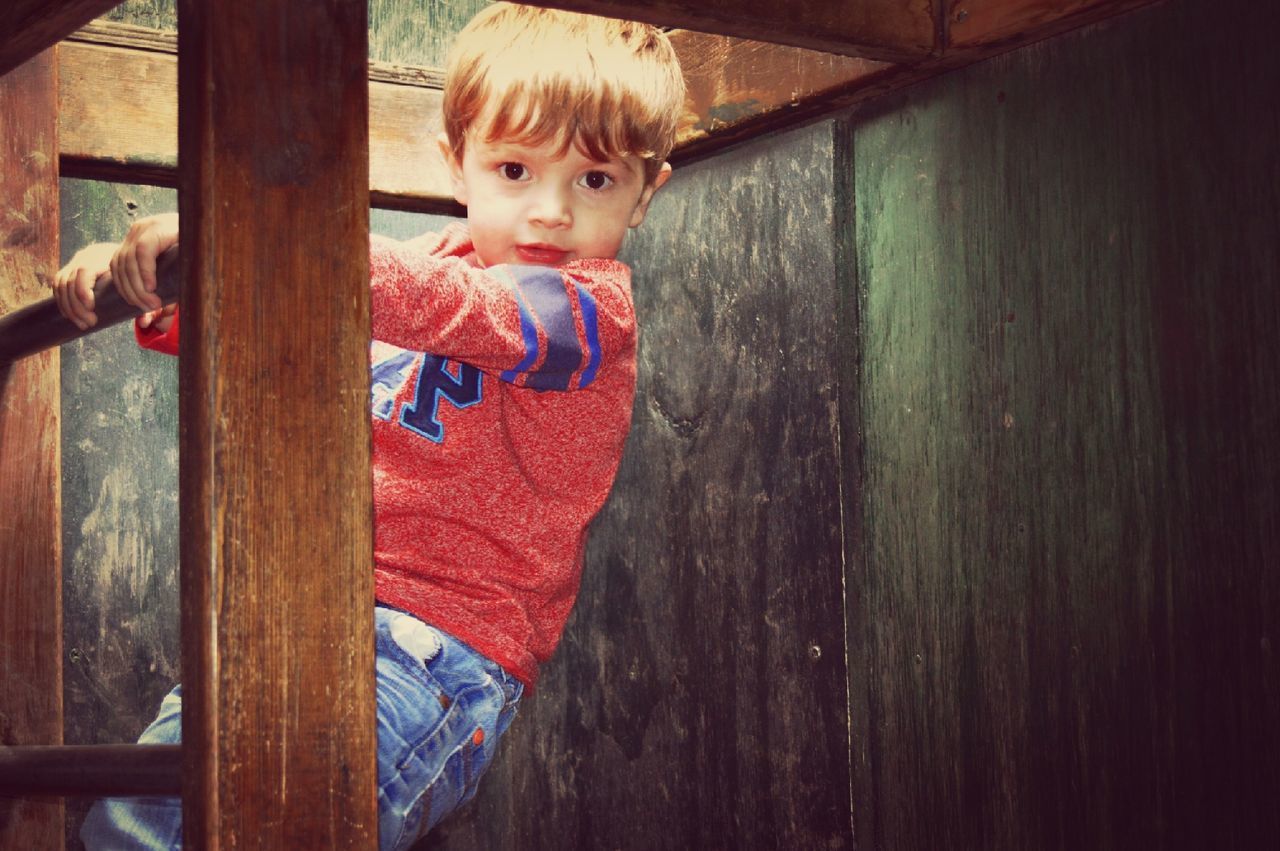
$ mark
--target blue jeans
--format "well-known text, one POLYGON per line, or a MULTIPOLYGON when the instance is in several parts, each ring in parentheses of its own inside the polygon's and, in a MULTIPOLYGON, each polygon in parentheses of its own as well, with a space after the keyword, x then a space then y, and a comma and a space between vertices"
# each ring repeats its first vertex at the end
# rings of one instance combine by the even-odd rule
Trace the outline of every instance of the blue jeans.
MULTIPOLYGON (((524 686, 495 663, 444 632, 396 610, 379 607, 375 611, 376 640, 379 846, 382 851, 405 849, 474 795, 480 777, 491 761, 499 741, 515 714, 524 686)), ((181 806, 178 798, 136 797, 101 800, 93 804, 80 835, 88 849, 176 849, 181 847, 181 806)), ((157 719, 142 733, 139 743, 179 743, 181 728, 181 685, 164 698, 157 719)))

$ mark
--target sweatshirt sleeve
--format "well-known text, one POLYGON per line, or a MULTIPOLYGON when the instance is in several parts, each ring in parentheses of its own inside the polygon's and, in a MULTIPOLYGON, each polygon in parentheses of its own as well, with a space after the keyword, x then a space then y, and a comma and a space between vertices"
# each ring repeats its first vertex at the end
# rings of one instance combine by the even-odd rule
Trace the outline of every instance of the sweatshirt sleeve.
POLYGON ((413 245, 375 238, 371 245, 372 317, 374 338, 397 346, 467 363, 515 385, 542 390, 571 390, 585 388, 617 359, 629 362, 634 358, 636 327, 627 266, 612 260, 584 260, 558 267, 530 266, 497 266, 480 270, 459 257, 438 257, 413 245))
POLYGON ((138 345, 142 348, 176 356, 178 352, 179 330, 179 314, 175 312, 171 324, 166 332, 159 332, 152 327, 143 328, 135 319, 134 325, 135 335, 138 345))

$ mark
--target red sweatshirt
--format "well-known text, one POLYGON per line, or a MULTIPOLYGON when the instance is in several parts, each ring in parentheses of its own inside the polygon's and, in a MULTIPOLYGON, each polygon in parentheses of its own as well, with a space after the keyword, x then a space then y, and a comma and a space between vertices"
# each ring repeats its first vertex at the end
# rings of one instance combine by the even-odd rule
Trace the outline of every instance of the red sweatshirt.
MULTIPOLYGON (((479 269, 465 225, 456 224, 405 243, 374 237, 371 242, 373 344, 371 350, 376 594, 380 601, 407 611, 465 641, 530 686, 556 646, 578 591, 587 527, 609 494, 629 428, 635 384, 636 328, 628 267, 613 260, 582 260, 556 268, 518 265, 479 269)), ((178 321, 164 334, 138 328, 138 340, 145 348, 177 353, 178 321)))

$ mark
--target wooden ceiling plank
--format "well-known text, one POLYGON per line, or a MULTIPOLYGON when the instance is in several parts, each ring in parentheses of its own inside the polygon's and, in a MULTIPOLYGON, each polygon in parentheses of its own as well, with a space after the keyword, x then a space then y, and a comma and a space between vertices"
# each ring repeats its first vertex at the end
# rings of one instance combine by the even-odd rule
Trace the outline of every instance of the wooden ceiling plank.
MULTIPOLYGON (((918 63, 889 63, 692 30, 670 32, 689 85, 688 110, 673 158, 677 162, 704 156, 724 147, 846 107, 1046 36, 1151 3, 1156 0, 945 0, 950 39, 943 53, 918 63)), ((64 175, 174 185, 176 161, 176 40, 173 34, 98 21, 80 31, 62 45, 60 99, 61 164, 64 175)), ((434 140, 440 129, 441 70, 370 63, 370 196, 377 207, 457 215, 461 209, 451 197, 447 175, 434 140)))
POLYGON ((675 159, 684 159, 754 135, 769 128, 784 126, 813 114, 814 108, 828 108, 832 98, 844 97, 856 90, 871 90, 900 73, 903 66, 861 58, 811 51, 806 49, 679 29, 669 34, 681 61, 688 86, 687 114, 678 138, 675 159))
POLYGON ((1148 5, 1158 0, 945 0, 946 55, 954 58, 968 56, 983 58, 1148 5))
MULTIPOLYGON (((99 25, 62 44, 59 107, 62 171, 65 176, 176 186, 177 146, 177 65, 175 40, 99 25)), ((458 213, 435 141, 441 126, 439 76, 433 69, 405 69, 374 63, 371 69, 370 96, 370 189, 378 206, 436 212, 458 213)))

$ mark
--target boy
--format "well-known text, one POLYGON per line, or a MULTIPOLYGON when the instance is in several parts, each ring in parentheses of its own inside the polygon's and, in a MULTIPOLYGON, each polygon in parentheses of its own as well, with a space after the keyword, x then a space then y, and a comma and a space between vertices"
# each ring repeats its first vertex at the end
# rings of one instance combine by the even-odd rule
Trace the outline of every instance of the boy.
MULTIPOLYGON (((470 797, 525 689, 532 686, 558 640, 577 593, 587 526, 609 493, 629 427, 634 389, 636 332, 628 269, 614 260, 628 229, 642 222, 653 194, 671 175, 666 160, 683 107, 684 86, 674 53, 662 32, 645 25, 499 3, 481 12, 460 35, 448 63, 440 143, 457 200, 467 206, 467 222, 403 243, 371 240, 372 386, 380 848, 405 848, 470 797)), ((136 325, 142 346, 176 354, 179 316, 155 297, 155 257, 178 240, 175 217, 138 221, 109 262, 117 286, 128 301, 149 311, 136 325)), ((134 799, 96 803, 82 831, 88 848, 179 848, 180 808, 175 800, 134 799)), ((53 288, 64 313, 83 328, 94 323, 92 295, 101 247, 81 251, 58 275, 53 288)), ((179 740, 181 686, 169 694, 142 742, 179 740)))

